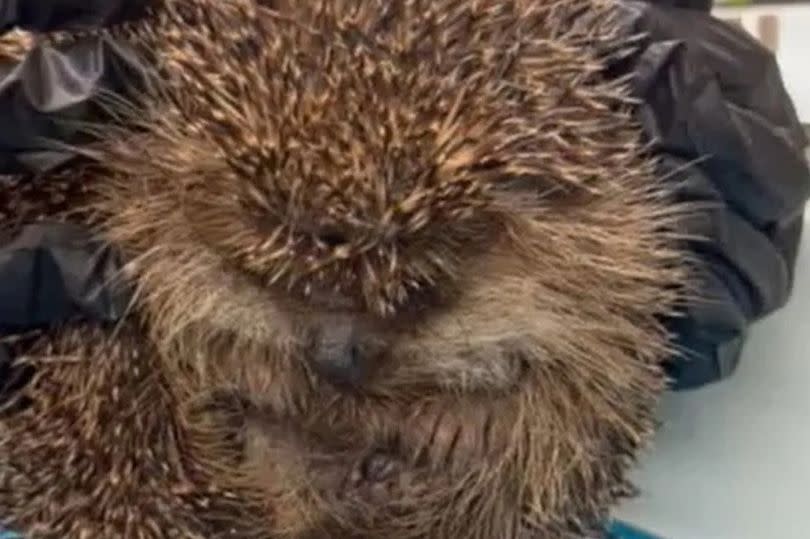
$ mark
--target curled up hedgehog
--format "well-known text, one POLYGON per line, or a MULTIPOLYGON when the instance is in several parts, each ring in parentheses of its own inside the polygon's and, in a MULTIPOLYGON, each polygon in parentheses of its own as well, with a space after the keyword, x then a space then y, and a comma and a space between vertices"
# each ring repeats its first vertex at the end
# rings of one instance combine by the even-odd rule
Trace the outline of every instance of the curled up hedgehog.
POLYGON ((27 538, 486 539, 573 539, 597 534, 613 504, 632 490, 626 473, 653 433, 655 405, 666 384, 661 364, 673 352, 663 320, 676 313, 685 294, 688 268, 676 232, 683 215, 646 148, 623 82, 605 77, 604 63, 621 49, 607 0, 465 0, 349 1, 165 0, 144 19, 109 31, 133 44, 154 71, 136 97, 110 96, 107 106, 117 121, 97 129, 100 141, 80 149, 89 159, 50 178, 31 180, 8 223, 42 218, 74 220, 118 248, 127 263, 117 282, 134 290, 126 319, 112 327, 82 323, 18 340, 18 359, 34 373, 0 415, 0 520, 27 538))

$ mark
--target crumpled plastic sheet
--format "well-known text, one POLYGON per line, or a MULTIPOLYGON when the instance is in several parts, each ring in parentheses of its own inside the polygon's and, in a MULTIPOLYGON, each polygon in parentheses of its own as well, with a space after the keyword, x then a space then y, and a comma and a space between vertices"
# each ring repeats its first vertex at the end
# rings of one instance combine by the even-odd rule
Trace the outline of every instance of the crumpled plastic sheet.
POLYGON ((68 320, 80 317, 100 322, 110 322, 120 319, 128 304, 128 291, 113 285, 121 266, 121 261, 116 251, 92 238, 86 230, 77 226, 62 224, 36 223, 23 228, 0 249, 0 283, 18 283, 15 287, 3 286, 0 304, 0 333, 22 332, 34 327, 46 326, 55 320, 68 320))
POLYGON ((51 47, 36 47, 18 64, 0 65, 0 128, 0 174, 43 173, 66 163, 77 156, 65 148, 63 143, 82 144, 89 139, 81 133, 81 123, 103 118, 101 108, 96 99, 102 91, 112 93, 127 93, 141 81, 144 68, 129 49, 107 38, 89 37, 58 49, 51 47))
POLYGON ((775 57, 748 33, 702 13, 664 8, 641 1, 629 0, 621 4, 625 35, 645 34, 640 52, 618 69, 631 70, 634 94, 642 103, 639 114, 647 137, 655 142, 661 158, 660 172, 677 185, 679 199, 705 205, 707 209, 690 222, 685 232, 704 238, 690 246, 702 262, 699 293, 709 301, 691 305, 685 316, 669 323, 676 335, 676 343, 689 357, 669 365, 676 389, 694 388, 729 376, 736 368, 750 324, 784 306, 792 292, 797 250, 803 226, 803 212, 810 193, 810 175, 806 153, 808 141, 783 82, 775 57))
POLYGON ((4 33, 16 27, 41 32, 47 32, 57 30, 89 29, 101 27, 135 18, 143 13, 149 1, 139 0, 0 0, 0 33, 4 33))

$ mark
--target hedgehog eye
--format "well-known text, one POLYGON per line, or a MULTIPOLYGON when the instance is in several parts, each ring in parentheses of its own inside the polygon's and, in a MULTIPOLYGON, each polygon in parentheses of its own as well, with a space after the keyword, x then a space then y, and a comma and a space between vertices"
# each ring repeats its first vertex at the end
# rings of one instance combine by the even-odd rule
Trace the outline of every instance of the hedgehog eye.
POLYGON ((344 245, 349 242, 348 237, 345 233, 335 228, 324 228, 315 233, 316 240, 323 245, 329 248, 336 248, 344 245))
POLYGON ((342 235, 338 233, 326 233, 319 236, 319 241, 329 247, 332 248, 338 247, 347 243, 346 238, 342 235))

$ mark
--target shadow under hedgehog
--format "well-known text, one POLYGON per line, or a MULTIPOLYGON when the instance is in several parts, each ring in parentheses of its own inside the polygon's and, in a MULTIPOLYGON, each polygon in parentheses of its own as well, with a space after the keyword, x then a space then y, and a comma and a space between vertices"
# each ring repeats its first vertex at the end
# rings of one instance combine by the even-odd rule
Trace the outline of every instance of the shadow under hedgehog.
POLYGON ((653 412, 666 380, 661 364, 673 351, 664 323, 687 296, 690 268, 676 232, 686 215, 646 151, 624 83, 604 76, 606 63, 627 51, 609 2, 600 0, 458 0, 262 2, 251 0, 165 0, 144 19, 108 31, 132 44, 154 70, 137 98, 108 97, 106 105, 117 121, 96 129, 102 141, 79 149, 89 160, 46 180, 72 193, 70 207, 49 213, 48 198, 32 193, 26 211, 80 223, 120 249, 126 261, 119 282, 135 290, 128 316, 114 328, 74 325, 19 341, 18 358, 35 372, 0 418, 0 514, 11 528, 36 538, 573 539, 599 532, 614 502, 631 491, 625 474, 654 429, 653 412))

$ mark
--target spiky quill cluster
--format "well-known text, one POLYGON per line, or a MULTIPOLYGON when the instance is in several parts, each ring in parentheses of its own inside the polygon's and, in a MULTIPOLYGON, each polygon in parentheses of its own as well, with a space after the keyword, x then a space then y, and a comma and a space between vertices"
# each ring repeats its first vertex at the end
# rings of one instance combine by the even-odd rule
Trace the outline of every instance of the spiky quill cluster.
POLYGON ((148 19, 114 32, 135 45, 156 68, 148 90, 133 101, 112 103, 120 125, 101 128, 102 142, 85 151, 98 163, 89 182, 98 233, 120 247, 130 261, 124 275, 138 291, 124 334, 80 328, 24 354, 40 369, 39 381, 25 389, 33 411, 2 418, 0 454, 7 455, 0 513, 31 537, 83 537, 156 537, 371 538, 571 539, 597 530, 611 505, 628 490, 625 473, 652 433, 654 406, 665 382, 659 364, 671 351, 660 319, 672 313, 687 273, 673 234, 682 215, 645 155, 623 84, 603 78, 605 62, 626 47, 609 4, 596 0, 492 0, 255 2, 251 0, 166 0, 148 19), (321 381, 307 366, 307 336, 339 312, 386 346, 375 377, 357 394, 346 394, 321 381), (82 457, 79 477, 50 458, 55 447, 82 457), (75 357, 69 364, 47 360, 53 354, 75 357), (143 480, 159 467, 157 483, 143 480))
MULTIPOLYGON (((600 144, 599 152, 618 167, 628 155, 627 140, 586 140, 625 126, 625 118, 593 112, 621 99, 621 87, 602 84, 594 95, 586 82, 598 74, 602 64, 576 57, 584 40, 609 42, 597 14, 581 15, 582 5, 518 7, 510 3, 424 2, 389 3, 362 2, 352 7, 330 1, 291 9, 295 14, 262 12, 249 2, 231 2, 213 11, 205 2, 172 4, 159 15, 157 24, 135 30, 135 40, 155 52, 164 71, 171 74, 169 98, 176 101, 171 114, 156 110, 150 127, 165 137, 165 145, 154 148, 154 174, 161 179, 169 167, 188 164, 190 169, 175 171, 184 184, 187 212, 211 247, 265 282, 311 294, 314 288, 363 293, 365 307, 389 315, 414 292, 456 275, 464 251, 478 248, 499 224, 491 213, 514 210, 512 200, 499 209, 491 199, 510 194, 491 192, 500 179, 531 178, 536 196, 530 212, 553 191, 587 191, 606 165, 573 152, 568 130, 576 129, 577 145, 600 144), (574 39, 584 21, 594 21, 595 27, 574 39), (551 24, 541 40, 532 35, 541 24, 551 24), (184 155, 162 154, 167 147, 183 149, 184 155), (518 8, 529 14, 522 21, 516 18, 518 8), (554 41, 559 36, 570 37, 570 43, 554 41), (211 58, 219 59, 212 71, 211 58)), ((139 152, 151 149, 133 145, 130 158, 140 177, 150 179, 139 152)))

